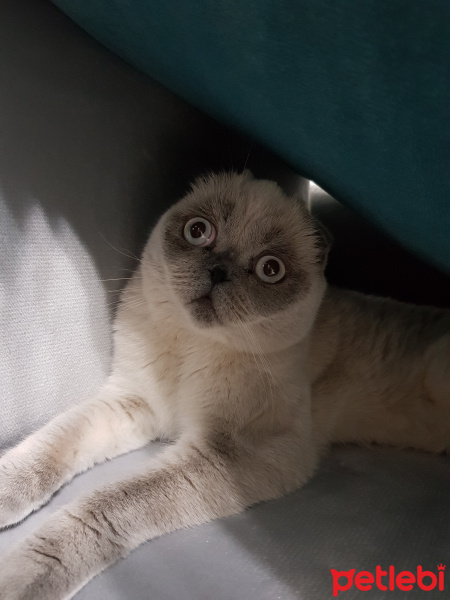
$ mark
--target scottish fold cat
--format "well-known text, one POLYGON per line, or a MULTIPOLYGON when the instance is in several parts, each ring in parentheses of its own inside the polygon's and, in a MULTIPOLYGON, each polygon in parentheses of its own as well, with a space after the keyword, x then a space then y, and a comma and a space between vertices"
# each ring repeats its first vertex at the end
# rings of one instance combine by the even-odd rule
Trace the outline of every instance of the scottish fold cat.
POLYGON ((306 483, 316 469, 321 455, 332 442, 380 443, 441 453, 450 443, 450 312, 420 307, 328 287, 323 276, 330 239, 300 202, 286 196, 274 182, 254 180, 249 172, 212 175, 195 181, 191 191, 160 218, 145 248, 139 267, 125 288, 115 322, 115 351, 111 375, 97 395, 58 417, 0 458, 0 527, 13 525, 44 504, 61 485, 93 465, 161 438, 174 441, 151 464, 143 464, 140 474, 103 488, 64 507, 5 557, 0 568, 0 593, 2 600, 58 600, 70 598, 91 578, 146 540, 172 531, 236 513, 257 502, 282 496, 306 483))

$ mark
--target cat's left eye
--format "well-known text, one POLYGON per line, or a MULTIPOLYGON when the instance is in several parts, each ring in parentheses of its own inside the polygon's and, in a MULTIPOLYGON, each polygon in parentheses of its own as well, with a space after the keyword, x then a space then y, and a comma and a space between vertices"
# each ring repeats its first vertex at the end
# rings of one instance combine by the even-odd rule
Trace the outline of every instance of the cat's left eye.
POLYGON ((187 222, 184 228, 184 237, 189 243, 195 246, 202 247, 209 246, 214 240, 216 236, 216 231, 214 226, 207 220, 201 217, 194 217, 187 222))
POLYGON ((261 280, 267 283, 276 283, 280 281, 284 278, 286 271, 284 263, 278 258, 274 256, 268 255, 258 259, 255 266, 255 273, 261 280))

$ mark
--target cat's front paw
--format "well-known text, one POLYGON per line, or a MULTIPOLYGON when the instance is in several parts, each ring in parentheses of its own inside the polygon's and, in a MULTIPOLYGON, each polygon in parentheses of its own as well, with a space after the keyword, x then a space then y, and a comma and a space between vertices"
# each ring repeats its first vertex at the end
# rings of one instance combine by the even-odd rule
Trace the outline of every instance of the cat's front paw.
POLYGON ((35 504, 27 487, 27 478, 17 473, 14 477, 0 472, 0 529, 15 524, 22 520, 36 508, 35 504))
MULTIPOLYGON (((0 600, 68 600, 88 581, 107 566, 126 554, 124 547, 111 540, 100 528, 101 521, 94 512, 87 513, 75 503, 56 513, 31 535, 23 540, 5 555, 0 557, 0 600)), ((105 520, 105 530, 109 533, 108 524, 105 520)), ((100 509, 99 514, 104 514, 100 509)))
POLYGON ((18 523, 35 510, 44 504, 51 496, 54 490, 53 480, 54 476, 47 467, 27 458, 11 456, 12 452, 0 459, 0 529, 18 523))
POLYGON ((23 543, 21 547, 17 548, 1 559, 0 578, 0 599, 5 600, 58 600, 68 596, 58 592, 59 583, 64 579, 64 568, 56 561, 49 558, 47 554, 42 554, 23 543))

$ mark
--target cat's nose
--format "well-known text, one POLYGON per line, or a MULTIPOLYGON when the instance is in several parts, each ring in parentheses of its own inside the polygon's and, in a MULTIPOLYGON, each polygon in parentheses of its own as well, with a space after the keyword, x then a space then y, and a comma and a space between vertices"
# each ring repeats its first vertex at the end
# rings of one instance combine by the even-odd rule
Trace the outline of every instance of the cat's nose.
POLYGON ((209 269, 211 277, 211 281, 213 285, 223 282, 228 280, 228 275, 226 269, 221 265, 216 265, 211 269, 209 269))

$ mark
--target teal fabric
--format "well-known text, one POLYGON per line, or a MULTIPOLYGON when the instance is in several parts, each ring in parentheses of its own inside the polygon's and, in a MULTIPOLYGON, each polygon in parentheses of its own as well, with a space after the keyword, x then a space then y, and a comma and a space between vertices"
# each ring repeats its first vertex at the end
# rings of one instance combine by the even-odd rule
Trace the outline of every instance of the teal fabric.
POLYGON ((54 0, 57 5, 103 44, 201 109, 270 147, 299 171, 386 230, 407 247, 450 273, 450 82, 449 71, 450 45, 450 11, 448 0, 232 0, 70 0, 54 0))

